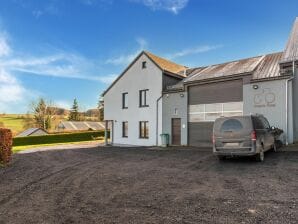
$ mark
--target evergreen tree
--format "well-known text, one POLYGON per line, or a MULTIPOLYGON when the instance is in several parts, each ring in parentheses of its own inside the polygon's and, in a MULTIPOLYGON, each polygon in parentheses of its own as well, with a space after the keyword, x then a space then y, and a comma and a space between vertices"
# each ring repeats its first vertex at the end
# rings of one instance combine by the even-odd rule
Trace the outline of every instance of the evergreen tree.
POLYGON ((73 104, 73 105, 70 112, 69 119, 71 121, 79 121, 80 119, 79 108, 78 104, 77 99, 74 99, 73 104))

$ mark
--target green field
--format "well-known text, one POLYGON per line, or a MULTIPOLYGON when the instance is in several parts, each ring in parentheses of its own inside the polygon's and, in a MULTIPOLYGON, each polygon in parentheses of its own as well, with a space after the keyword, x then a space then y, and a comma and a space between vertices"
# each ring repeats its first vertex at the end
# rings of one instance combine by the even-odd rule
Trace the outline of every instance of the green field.
POLYGON ((11 129, 14 135, 15 135, 18 133, 19 133, 24 130, 23 125, 24 127, 24 119, 25 115, 15 114, 8 114, 6 115, 0 115, 0 124, 4 124, 2 125, 0 125, 1 128, 1 126, 5 128, 11 129))
MULTIPOLYGON (((0 114, 0 128, 2 127, 7 128, 12 130, 14 136, 15 136, 19 133, 29 128, 24 128, 26 117, 28 115, 22 114, 4 114, 6 115, 0 114)), ((65 117, 63 116, 56 116, 55 119, 52 120, 52 127, 49 131, 48 129, 49 132, 54 132, 55 131, 55 127, 57 126, 59 122, 65 120, 65 117)))

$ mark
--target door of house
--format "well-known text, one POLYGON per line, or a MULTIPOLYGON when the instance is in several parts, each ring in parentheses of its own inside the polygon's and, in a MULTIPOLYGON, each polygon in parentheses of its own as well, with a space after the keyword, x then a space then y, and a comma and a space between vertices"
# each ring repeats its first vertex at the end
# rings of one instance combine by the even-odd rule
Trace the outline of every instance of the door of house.
POLYGON ((172 118, 172 145, 181 145, 181 119, 179 118, 172 118))

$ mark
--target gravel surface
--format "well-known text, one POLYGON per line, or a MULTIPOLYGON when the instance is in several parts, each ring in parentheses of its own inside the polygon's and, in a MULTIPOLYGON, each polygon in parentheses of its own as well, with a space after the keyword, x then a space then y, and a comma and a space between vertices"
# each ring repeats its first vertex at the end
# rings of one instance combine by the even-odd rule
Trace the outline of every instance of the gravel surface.
POLYGON ((232 159, 221 162, 211 154, 210 150, 200 150, 192 148, 178 148, 166 150, 160 150, 152 148, 138 148, 95 147, 91 148, 45 151, 26 154, 16 154, 10 168, 0 168, 0 223, 131 223, 271 223, 298 223, 298 152, 293 151, 289 152, 266 153, 265 163, 258 163, 248 158, 232 159))

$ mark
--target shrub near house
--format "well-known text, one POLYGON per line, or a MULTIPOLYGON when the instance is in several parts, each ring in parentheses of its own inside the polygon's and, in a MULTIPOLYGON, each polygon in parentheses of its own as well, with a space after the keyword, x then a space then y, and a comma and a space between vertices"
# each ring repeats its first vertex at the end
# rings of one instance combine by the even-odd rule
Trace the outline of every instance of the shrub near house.
POLYGON ((12 149, 12 133, 10 129, 8 129, 0 128, 0 166, 1 164, 5 165, 7 164, 11 161, 12 149))

